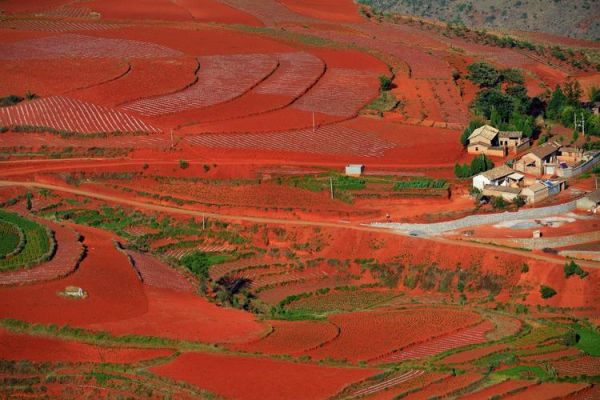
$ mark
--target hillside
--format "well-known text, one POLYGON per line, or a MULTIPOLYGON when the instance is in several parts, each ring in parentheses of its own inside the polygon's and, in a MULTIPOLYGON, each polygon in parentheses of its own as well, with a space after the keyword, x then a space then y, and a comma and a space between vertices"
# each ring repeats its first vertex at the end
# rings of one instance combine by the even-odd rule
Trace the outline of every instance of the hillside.
POLYGON ((551 1, 535 0, 483 0, 475 2, 468 0, 359 0, 358 2, 373 7, 376 11, 401 13, 459 23, 476 28, 498 28, 510 30, 518 30, 548 33, 592 40, 600 40, 600 3, 588 0, 555 0, 551 1))

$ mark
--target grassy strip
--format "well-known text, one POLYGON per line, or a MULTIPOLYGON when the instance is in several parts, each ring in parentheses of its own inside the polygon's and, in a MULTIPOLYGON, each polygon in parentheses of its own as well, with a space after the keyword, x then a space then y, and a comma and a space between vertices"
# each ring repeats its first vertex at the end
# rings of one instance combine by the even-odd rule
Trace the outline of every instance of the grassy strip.
POLYGON ((48 325, 32 323, 14 319, 0 319, 0 327, 14 333, 23 334, 27 334, 35 336, 52 337, 96 345, 111 347, 161 348, 167 348, 179 350, 193 351, 216 352, 222 351, 218 346, 210 344, 151 336, 136 335, 114 336, 107 332, 99 332, 86 330, 65 325, 61 327, 53 324, 48 325))

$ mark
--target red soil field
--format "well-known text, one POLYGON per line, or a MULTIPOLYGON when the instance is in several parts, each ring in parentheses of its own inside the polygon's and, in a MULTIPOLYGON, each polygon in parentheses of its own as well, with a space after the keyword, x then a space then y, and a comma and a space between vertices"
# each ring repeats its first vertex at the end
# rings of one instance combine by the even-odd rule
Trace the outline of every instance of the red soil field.
POLYGON ((93 0, 88 2, 83 3, 84 6, 92 9, 101 14, 103 18, 110 19, 124 19, 128 20, 147 19, 161 20, 182 21, 191 21, 192 17, 187 9, 177 3, 166 0, 138 0, 133 3, 126 3, 119 0, 93 0))
POLYGON ((163 27, 154 26, 141 29, 134 27, 127 27, 99 32, 86 32, 87 35, 100 37, 104 39, 109 38, 120 40, 130 40, 145 43, 152 43, 162 48, 167 48, 193 57, 204 56, 217 56, 247 54, 272 54, 299 51, 296 48, 279 41, 241 31, 214 26, 204 28, 199 26, 192 29, 185 29, 185 26, 176 27, 163 27))
POLYGON ((134 267, 138 272, 143 283, 147 285, 177 291, 194 293, 197 289, 179 273, 171 267, 163 263, 151 256, 146 254, 128 250, 124 251, 130 256, 133 261, 134 267))
POLYGON ((26 13, 37 12, 49 9, 60 6, 71 2, 67 0, 7 0, 2 2, 1 9, 8 13, 26 13))
POLYGON ((530 386, 529 388, 524 391, 504 397, 504 399, 517 400, 528 400, 532 399, 541 400, 547 400, 565 397, 570 394, 580 392, 590 385, 586 383, 568 383, 547 383, 530 386))
POLYGON ((142 314, 126 319, 114 319, 104 322, 88 324, 86 327, 93 330, 108 331, 116 335, 136 334, 215 343, 238 343, 259 339, 266 331, 265 326, 255 320, 253 315, 242 310, 222 308, 193 293, 184 293, 145 285, 144 292, 147 297, 147 310, 142 314))
POLYGON ((330 397, 351 383, 361 380, 379 371, 374 369, 359 369, 326 367, 312 364, 304 364, 260 358, 254 358, 198 353, 185 353, 171 363, 152 368, 152 372, 177 380, 182 380, 215 393, 222 396, 243 400, 316 399, 330 397))
POLYGON ((353 281, 346 276, 335 276, 311 280, 303 282, 298 281, 268 289, 261 291, 258 297, 267 304, 275 305, 287 297, 293 295, 308 292, 312 292, 324 288, 331 288, 353 284, 370 283, 373 282, 357 282, 353 281))
POLYGON ((20 60, 43 59, 71 58, 134 58, 177 57, 182 54, 175 50, 151 43, 125 39, 113 39, 75 34, 64 34, 60 35, 31 39, 0 45, 0 60, 20 60))
POLYGON ((257 54, 255 55, 239 55, 200 57, 199 61, 200 67, 198 75, 198 81, 187 88, 175 93, 138 101, 126 105, 122 108, 127 111, 131 111, 148 116, 154 116, 184 111, 189 109, 209 106, 230 100, 243 94, 274 71, 277 66, 275 59, 266 55, 257 54))
MULTIPOLYGON (((208 133, 253 133, 278 132, 305 129, 310 129, 312 132, 313 120, 313 113, 289 107, 265 113, 257 114, 245 117, 217 122, 212 122, 189 125, 177 131, 185 135, 191 134, 208 133)), ((316 127, 318 127, 338 121, 345 118, 318 113, 314 113, 316 127)), ((264 105, 259 103, 258 105, 252 105, 251 110, 257 109, 261 111, 265 109, 264 105)), ((252 99, 244 96, 239 99, 245 101, 252 99)), ((270 158, 265 156, 260 157, 258 155, 253 158, 270 158)))
POLYGON ((243 134, 205 134, 184 137, 186 142, 193 145, 216 148, 255 150, 286 151, 290 152, 341 155, 351 155, 361 157, 381 157, 387 149, 392 148, 393 145, 372 135, 338 125, 329 125, 323 127, 319 127, 314 133, 312 129, 273 133, 243 134))
POLYGON ((357 5, 351 0, 329 0, 325 2, 317 0, 280 0, 284 5, 294 12, 299 14, 318 19, 335 22, 363 22, 365 21, 358 13, 357 5))
POLYGON ((141 361, 168 356, 174 352, 167 349, 147 349, 113 348, 66 341, 58 339, 15 334, 0 329, 0 360, 27 360, 37 362, 95 362, 110 363, 131 364, 141 361))
POLYGON ((442 362, 446 364, 464 363, 479 359, 487 355, 502 351, 508 347, 507 345, 503 344, 498 344, 496 345, 488 346, 453 354, 443 359, 442 362))
POLYGON ((486 342, 485 333, 493 329, 493 324, 487 320, 475 326, 453 333, 446 336, 433 339, 427 342, 407 347, 386 357, 377 360, 377 362, 395 362, 413 359, 417 359, 439 354, 446 351, 465 346, 486 342))
POLYGON ((42 128, 49 128, 62 131, 84 133, 140 132, 155 133, 160 132, 159 129, 125 113, 108 108, 61 96, 54 96, 20 103, 14 106, 0 109, 0 124, 7 127, 16 126, 26 126, 42 128))
POLYGON ((422 309, 395 311, 379 311, 330 315, 329 320, 341 328, 341 334, 337 339, 326 345, 309 353, 312 357, 320 359, 328 356, 337 359, 347 359, 352 361, 367 360, 376 358, 408 345, 428 340, 433 337, 449 333, 476 323, 480 318, 479 314, 452 309, 422 309))
POLYGON ((184 58, 147 60, 143 59, 131 60, 127 73, 109 82, 75 91, 69 96, 79 99, 92 102, 95 104, 113 107, 124 103, 183 90, 186 86, 193 83, 196 78, 194 73, 198 67, 197 61, 189 56, 184 58))
POLYGON ((375 78, 371 73, 363 72, 357 70, 337 68, 328 68, 324 76, 303 96, 298 101, 294 103, 293 107, 304 111, 317 112, 336 116, 349 117, 356 115, 359 110, 372 99, 376 97, 378 92, 378 84, 375 78))
POLYGON ((552 366, 556 369, 561 376, 573 376, 586 375, 590 376, 597 375, 600 370, 600 358, 586 355, 586 356, 579 357, 571 360, 561 360, 552 362, 552 366))
POLYGON ((541 361, 556 360, 567 357, 571 357, 576 356, 582 353, 576 348, 567 348, 567 349, 541 354, 525 357, 519 357, 523 360, 530 361, 541 361))
POLYGON ((587 269, 590 275, 583 279, 575 278, 565 279, 562 266, 550 266, 541 262, 529 262, 530 269, 529 273, 521 277, 519 284, 527 284, 539 288, 539 284, 549 286, 556 290, 558 294, 548 299, 542 299, 539 290, 532 290, 526 300, 526 303, 533 305, 540 304, 565 307, 596 307, 595 299, 599 298, 600 294, 600 286, 598 282, 600 278, 600 271, 593 269, 587 269))
MULTIPOLYGON (((385 381, 381 386, 372 385, 373 389, 381 389, 372 394, 363 398, 370 400, 390 400, 399 395, 421 389, 432 383, 450 377, 446 374, 437 372, 430 373, 426 373, 419 375, 415 374, 415 372, 420 370, 412 370, 407 373, 403 373, 402 375, 411 378, 394 386, 387 386, 390 384, 385 381), (406 375, 411 372, 412 377, 406 375)), ((403 378, 398 378, 398 380, 403 380, 403 378)))
POLYGON ((249 14, 226 5, 216 0, 178 0, 177 4, 189 12, 194 20, 200 22, 216 22, 228 24, 240 24, 254 26, 262 26, 262 23, 257 19, 249 14))
POLYGON ((320 346, 330 341, 335 339, 338 334, 338 330, 336 326, 327 321, 268 321, 273 328, 272 333, 258 341, 245 344, 236 345, 232 347, 233 349, 252 353, 256 352, 268 354, 284 354, 297 355, 320 346))
POLYGON ((100 148, 133 148, 142 149, 151 148, 166 149, 171 146, 170 138, 166 135, 159 135, 109 136, 105 138, 74 138, 64 139, 54 134, 16 133, 7 132, 2 135, 2 142, 3 146, 23 146, 23 137, 27 137, 27 145, 37 148, 41 146, 45 146, 49 148, 62 148, 66 147, 81 148, 91 148, 95 147, 100 148))
POLYGON ((242 10, 254 16, 267 25, 274 25, 282 23, 295 22, 297 23, 302 22, 306 23, 312 21, 312 19, 300 15, 293 12, 282 4, 277 0, 263 0, 258 2, 251 0, 218 0, 223 3, 227 4, 239 10, 242 10))
POLYGON ((525 380, 506 380, 506 381, 493 385, 481 390, 475 392, 471 394, 466 395, 459 397, 463 400, 476 400, 487 399, 491 398, 495 396, 501 396, 508 393, 515 391, 521 390, 535 384, 534 382, 525 380))
POLYGON ((426 400, 435 397, 443 397, 472 384, 480 380, 482 376, 476 373, 470 373, 468 372, 462 375, 452 376, 449 378, 427 386, 423 389, 413 394, 410 394, 404 398, 412 400, 426 400))
POLYGON ((39 96, 45 96, 62 94, 66 92, 100 84, 119 77, 128 71, 129 65, 122 60, 106 59, 74 59, 72 60, 6 60, 0 63, 0 74, 4 77, 0 82, 0 92, 2 96, 12 94, 23 96, 28 90, 39 96))
POLYGON ((5 20, 0 22, 0 29, 7 29, 29 31, 34 31, 58 33, 65 32, 76 32, 102 30, 114 29, 119 27, 121 25, 113 24, 109 24, 97 22, 81 22, 62 20, 26 20, 17 19, 13 20, 5 20))

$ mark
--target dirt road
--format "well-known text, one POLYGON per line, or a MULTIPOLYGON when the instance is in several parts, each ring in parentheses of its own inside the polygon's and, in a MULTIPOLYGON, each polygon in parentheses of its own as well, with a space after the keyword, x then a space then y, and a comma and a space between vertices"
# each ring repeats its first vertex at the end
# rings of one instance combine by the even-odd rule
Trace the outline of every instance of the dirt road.
MULTIPOLYGON (((260 217, 214 213, 149 203, 74 188, 44 183, 21 181, 8 181, 0 180, 0 186, 15 186, 45 189, 73 194, 126 205, 142 209, 173 214, 212 218, 229 221, 251 222, 255 223, 298 226, 325 227, 347 229, 396 235, 401 235, 401 233, 379 228, 357 224, 338 222, 326 222, 297 220, 278 218, 260 217)), ((495 246, 486 244, 452 240, 439 237, 430 237, 426 238, 415 238, 415 240, 429 240, 456 246, 461 246, 479 250, 492 250, 526 257, 554 264, 563 265, 566 260, 558 258, 517 249, 495 246)), ((600 268, 600 262, 588 261, 580 261, 580 265, 591 268, 600 268)))

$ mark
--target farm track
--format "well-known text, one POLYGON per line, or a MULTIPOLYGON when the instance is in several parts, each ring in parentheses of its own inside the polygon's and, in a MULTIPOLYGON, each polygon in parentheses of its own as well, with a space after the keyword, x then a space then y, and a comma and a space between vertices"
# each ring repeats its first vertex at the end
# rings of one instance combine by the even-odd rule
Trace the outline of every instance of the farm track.
MULTIPOLYGON (((294 226, 324 227, 350 229, 360 231, 404 235, 400 232, 369 226, 336 222, 296 220, 277 218, 258 217, 243 215, 233 215, 199 211, 154 204, 98 193, 91 191, 71 188, 58 185, 23 181, 12 181, 0 180, 0 187, 15 186, 39 188, 68 193, 131 206, 143 209, 174 214, 213 218, 232 221, 241 221, 265 224, 274 224, 294 226)), ((548 256, 517 249, 513 249, 477 243, 457 241, 438 237, 427 237, 418 239, 434 241, 454 246, 492 250, 525 257, 542 261, 556 265, 564 265, 563 259, 548 256)), ((600 262, 582 261, 578 263, 585 267, 600 269, 600 262)), ((520 219, 517 215, 514 219, 520 219)))

